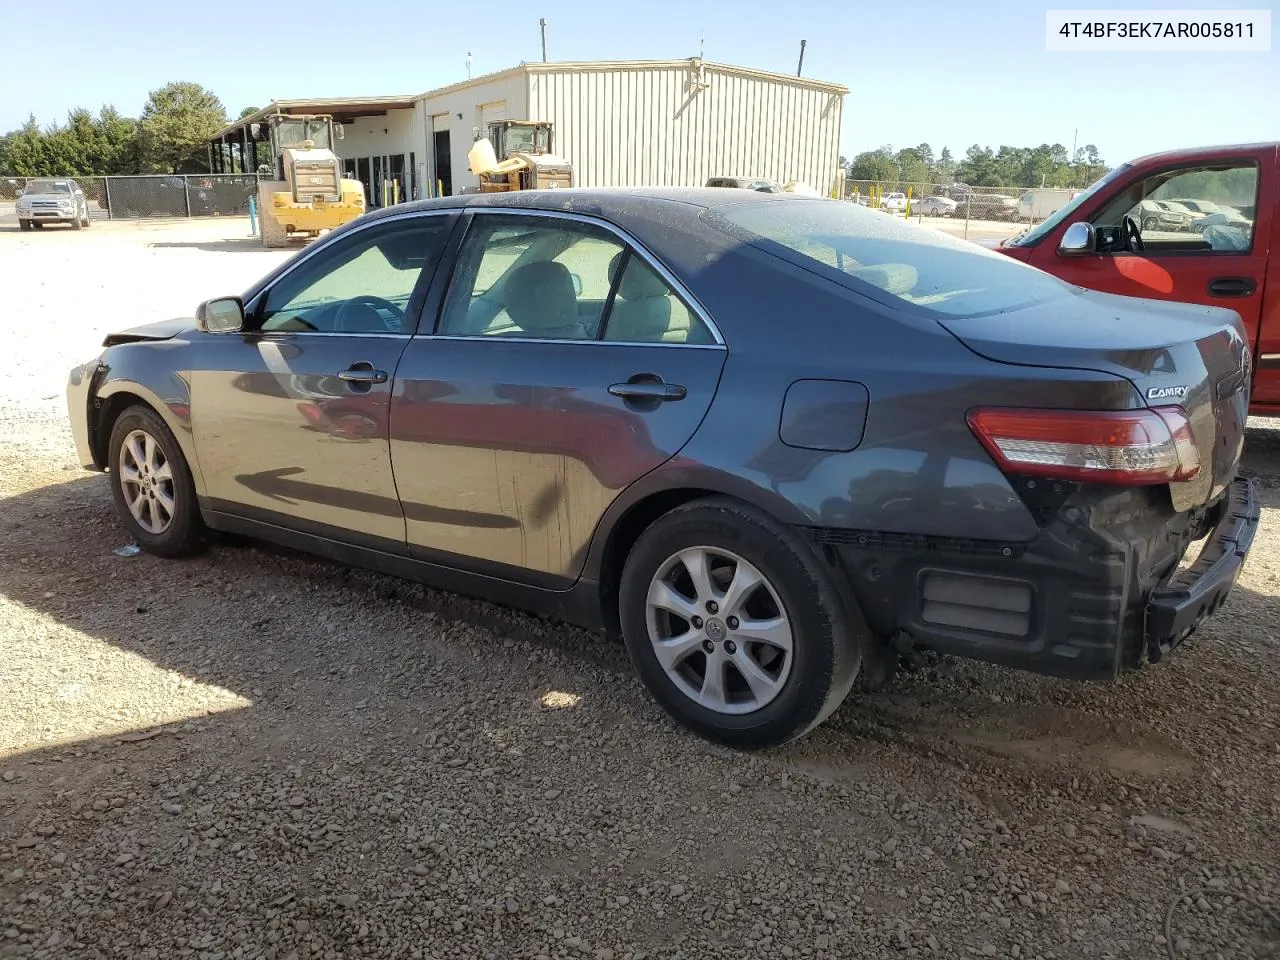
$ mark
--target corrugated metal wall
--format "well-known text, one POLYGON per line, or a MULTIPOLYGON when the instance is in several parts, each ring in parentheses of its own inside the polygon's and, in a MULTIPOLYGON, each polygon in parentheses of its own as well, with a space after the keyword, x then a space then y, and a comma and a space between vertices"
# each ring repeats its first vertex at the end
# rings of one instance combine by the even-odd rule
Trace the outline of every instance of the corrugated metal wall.
POLYGON ((554 65, 530 71, 530 117, 555 122, 557 149, 573 163, 578 186, 696 186, 717 175, 767 177, 784 183, 792 179, 805 181, 825 192, 833 186, 837 174, 843 95, 832 91, 703 67, 700 86, 693 68, 658 65, 619 68, 556 70, 554 65))

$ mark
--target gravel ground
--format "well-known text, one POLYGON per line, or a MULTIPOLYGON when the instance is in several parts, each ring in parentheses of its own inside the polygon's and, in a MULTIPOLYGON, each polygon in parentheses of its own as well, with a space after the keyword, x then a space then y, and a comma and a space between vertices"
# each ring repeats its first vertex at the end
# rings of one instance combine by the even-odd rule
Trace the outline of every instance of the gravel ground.
POLYGON ((173 226, 97 225, 88 233, 0 234, 11 313, 0 331, 0 352, 12 358, 0 395, 0 958, 596 958, 903 957, 1122 958, 1280 956, 1276 928, 1236 897, 1205 894, 1179 906, 1165 944, 1165 911, 1178 893, 1209 885, 1276 907, 1280 902, 1280 647, 1280 425, 1261 422, 1248 435, 1247 461, 1267 505, 1257 544, 1229 605, 1170 661, 1108 685, 1082 686, 943 658, 874 695, 857 695, 804 742, 755 756, 720 750, 681 732, 646 698, 621 649, 545 620, 269 548, 226 544, 185 563, 114 554, 126 542, 112 515, 106 479, 77 470, 60 394, 67 367, 88 357, 105 328, 189 310, 197 298, 243 287, 279 259, 242 242, 243 220, 173 226))

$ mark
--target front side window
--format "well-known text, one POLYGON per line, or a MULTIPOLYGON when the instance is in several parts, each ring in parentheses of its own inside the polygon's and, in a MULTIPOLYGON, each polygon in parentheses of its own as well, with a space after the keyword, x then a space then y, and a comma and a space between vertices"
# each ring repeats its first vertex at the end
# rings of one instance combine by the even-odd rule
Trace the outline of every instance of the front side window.
POLYGON ((451 217, 425 216, 407 220, 398 220, 356 231, 283 276, 269 289, 258 313, 259 329, 265 332, 402 333, 407 305, 422 272, 435 269, 452 221, 451 217))
POLYGON ((726 233, 878 301, 886 304, 916 307, 952 316, 968 316, 1007 310, 1071 295, 1071 285, 1006 256, 984 250, 960 238, 898 221, 853 204, 830 200, 789 198, 785 200, 761 200, 721 206, 702 215, 707 222, 726 233))
POLYGON ((1144 254, 1177 253, 1245 253, 1252 248, 1258 185, 1258 167, 1251 160, 1232 163, 1166 170, 1136 182, 1110 201, 1092 220, 1097 233, 1099 253, 1115 253, 1130 249, 1131 241, 1124 233, 1124 218, 1129 217, 1138 228, 1144 254))

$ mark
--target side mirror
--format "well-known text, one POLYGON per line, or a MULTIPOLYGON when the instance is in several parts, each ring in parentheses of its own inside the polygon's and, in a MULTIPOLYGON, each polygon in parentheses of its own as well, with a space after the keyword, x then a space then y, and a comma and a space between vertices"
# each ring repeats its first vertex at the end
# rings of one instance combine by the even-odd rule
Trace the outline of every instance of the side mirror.
POLYGON ((1087 255, 1096 252, 1097 239, 1093 225, 1086 222, 1075 222, 1070 225, 1064 233, 1058 247, 1058 254, 1070 256, 1087 255))
POLYGON ((344 140, 345 136, 344 128, 342 124, 335 124, 333 128, 334 134, 336 140, 344 140))
POLYGON ((197 325, 201 331, 213 333, 233 333, 243 331, 245 320, 243 303, 239 297, 223 297, 205 301, 198 306, 196 313, 197 325))
POLYGON ((577 273, 572 273, 571 277, 576 297, 581 297, 583 290, 583 286, 581 278, 577 273))

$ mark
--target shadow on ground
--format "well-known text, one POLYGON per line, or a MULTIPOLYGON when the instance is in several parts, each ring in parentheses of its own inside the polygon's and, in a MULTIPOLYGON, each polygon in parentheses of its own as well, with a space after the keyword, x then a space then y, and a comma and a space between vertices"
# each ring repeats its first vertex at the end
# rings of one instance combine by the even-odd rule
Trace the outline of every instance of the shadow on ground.
MULTIPOLYGON (((185 562, 116 555, 124 540, 104 476, 87 476, 0 501, 0 593, 24 613, 17 662, 41 689, 16 691, 37 720, 0 766, 0 893, 9 895, 11 930, 93 946, 104 956, 260 946, 244 955, 286 959, 337 950, 346 955, 408 956, 419 939, 459 954, 536 955, 529 946, 576 915, 593 943, 710 956, 709 943, 745 942, 760 912, 746 906, 705 928, 702 893, 680 900, 669 892, 714 890, 716 902, 769 877, 761 892, 806 881, 811 872, 841 877, 837 898, 865 890, 859 907, 811 907, 875 956, 899 945, 894 917, 916 922, 963 955, 993 936, 970 912, 952 914, 946 896, 968 903, 968 882, 1003 876, 1007 869, 1050 891, 1062 864, 1079 863, 1080 849, 1096 859, 1072 884, 1106 883, 1097 900, 1059 897, 1058 916, 1083 926, 1106 916, 1105 950, 1069 947, 1075 956, 1153 956, 1149 932, 1112 910, 1131 901, 1152 912, 1168 901, 1169 862, 1134 856, 1122 831, 1129 814, 1157 811, 1195 830, 1195 850, 1164 840, 1189 871, 1212 871, 1241 858, 1274 863, 1280 842, 1271 827, 1278 784, 1260 760, 1273 749, 1273 735, 1238 712, 1274 686, 1275 640, 1266 626, 1280 621, 1276 597, 1240 586, 1215 621, 1168 662, 1112 684, 1085 686, 944 659, 873 696, 858 696, 803 742, 758 757, 724 752, 678 731, 643 694, 622 650, 595 637, 496 606, 274 549, 226 544, 185 562), (1098 824, 1101 838, 1083 847, 1060 830, 1065 817, 1098 824), (946 892, 932 908, 895 898, 893 888, 938 888, 946 892), (88 728, 75 728, 76 700, 98 698, 88 728), (807 879, 776 880, 790 858, 807 879), (644 905, 644 914, 624 912, 617 897, 644 905), (639 917, 624 933, 615 916, 639 917)), ((1248 470, 1275 477, 1280 442, 1250 431, 1248 470)), ((1263 502, 1280 508, 1280 486, 1265 485, 1263 502)), ((1037 937, 1016 914, 1010 937, 1037 937)))

